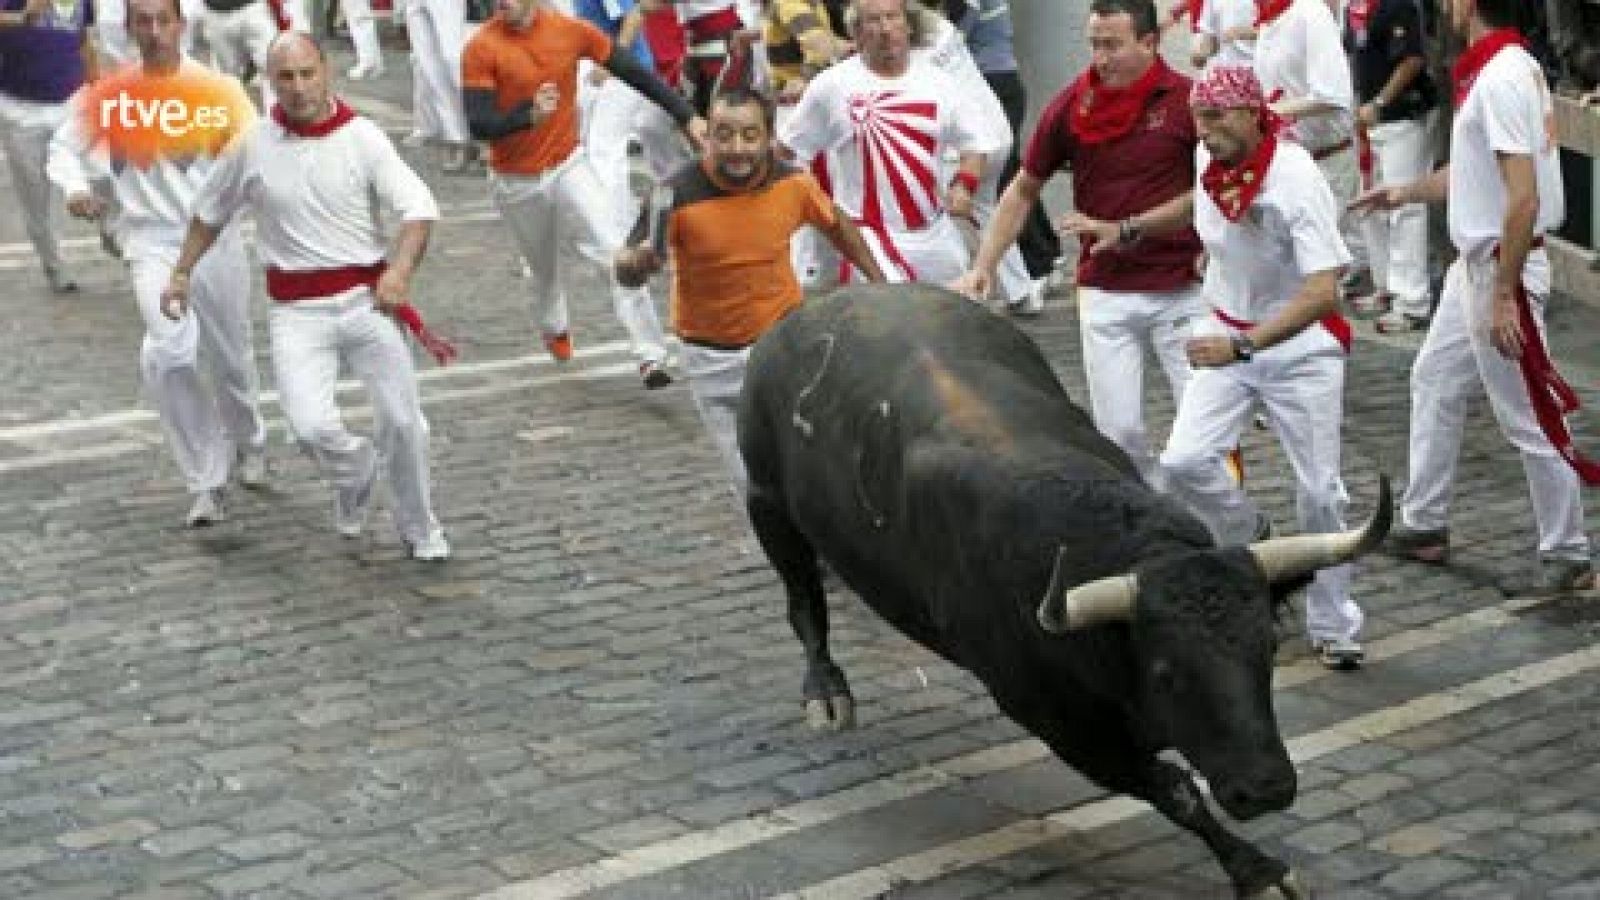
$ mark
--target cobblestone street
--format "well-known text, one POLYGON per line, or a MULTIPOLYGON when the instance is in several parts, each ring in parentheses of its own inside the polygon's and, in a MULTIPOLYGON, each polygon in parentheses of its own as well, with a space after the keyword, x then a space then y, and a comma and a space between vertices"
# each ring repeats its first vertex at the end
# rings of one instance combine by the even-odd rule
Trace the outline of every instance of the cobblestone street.
MULTIPOLYGON (((832 596, 835 654, 856 688, 860 727, 842 735, 811 734, 800 710, 802 655, 786 620, 784 594, 748 533, 683 385, 646 393, 601 290, 574 298, 576 359, 558 366, 539 347, 527 288, 480 176, 445 177, 423 151, 405 149, 446 210, 418 279, 417 304, 463 351, 455 367, 423 367, 423 398, 433 431, 435 499, 457 555, 434 568, 406 560, 381 502, 367 538, 345 542, 332 531, 331 493, 287 442, 273 401, 272 489, 230 492, 230 521, 198 532, 180 527, 187 499, 137 382, 140 324, 123 271, 80 226, 68 246, 83 293, 51 295, 10 205, 0 216, 0 510, 0 898, 342 898, 358 896, 735 900, 746 898, 1176 898, 1232 896, 1204 845, 1140 805, 1100 794, 1000 715, 974 680, 900 637, 843 590, 832 596)), ((1537 595, 1527 490, 1518 461, 1481 408, 1464 447, 1451 565, 1435 569, 1372 556, 1356 576, 1370 662, 1358 674, 1329 673, 1293 645, 1278 672, 1277 709, 1301 775, 1296 805, 1241 827, 1328 898, 1600 898, 1600 601, 1537 595)), ((1380 338, 1362 324, 1349 366, 1344 468, 1357 520, 1371 507, 1379 472, 1404 480, 1408 369, 1416 338, 1380 338)), ((1600 446, 1600 298, 1559 298, 1550 319, 1557 356, 1586 405, 1573 421, 1584 447, 1600 446)), ((1294 523, 1291 476, 1268 433, 1247 436, 1248 485, 1285 533, 1294 523)), ((1073 397, 1084 397, 1075 316, 1064 293, 1024 328, 1045 348, 1073 397)), ((397 139, 406 133, 409 80, 397 52, 389 76, 348 94, 397 139)), ((256 346, 266 378, 265 297, 257 285, 256 346)), ((1151 391, 1152 422, 1172 419, 1164 389, 1151 391)), ((345 409, 364 430, 363 391, 353 386, 345 409)), ((1600 500, 1588 497, 1591 534, 1600 534, 1600 500)))

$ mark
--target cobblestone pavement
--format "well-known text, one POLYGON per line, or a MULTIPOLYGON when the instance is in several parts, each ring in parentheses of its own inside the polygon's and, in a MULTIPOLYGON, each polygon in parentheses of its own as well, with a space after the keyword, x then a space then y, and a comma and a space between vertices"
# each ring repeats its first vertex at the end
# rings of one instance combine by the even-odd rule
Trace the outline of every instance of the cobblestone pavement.
MULTIPOLYGON (((559 368, 535 351, 525 288, 478 178, 447 178, 423 164, 449 213, 420 276, 419 303, 465 350, 461 365, 425 372, 424 397, 434 430, 437 496, 458 556, 439 568, 410 564, 383 526, 361 542, 333 538, 327 492, 306 462, 275 441, 273 490, 234 493, 229 523, 192 534, 177 525, 186 501, 136 386, 137 319, 121 273, 80 229, 71 248, 86 290, 74 298, 49 295, 9 210, 0 215, 0 367, 0 845, 0 897, 466 896, 650 898, 845 897, 1221 897, 1221 874, 1199 843, 1133 805, 1106 798, 1024 739, 969 678, 901 639, 844 593, 833 597, 837 653, 859 693, 861 727, 847 735, 813 736, 800 719, 801 656, 787 626, 780 589, 746 534, 683 388, 644 393, 596 291, 577 299, 579 360, 559 368)), ((1478 415, 1463 454, 1457 559, 1441 570, 1370 559, 1357 581, 1373 661, 1359 674, 1328 674, 1299 654, 1281 666, 1277 704, 1303 778, 1295 807, 1243 829, 1300 867, 1322 897, 1600 898, 1600 708, 1596 603, 1529 594, 1531 526, 1522 476, 1488 417, 1478 415)), ((1360 515, 1381 471, 1403 478, 1408 344, 1364 335, 1351 362, 1345 469, 1360 515)), ((1062 297, 1025 328, 1050 352, 1071 392, 1082 395, 1074 317, 1062 297)), ((1251 486, 1283 528, 1293 521, 1284 463, 1262 433, 1247 439, 1251 486)), ((1560 356, 1594 365, 1598 313, 1567 302, 1552 316, 1560 356)), ((355 95, 400 135, 401 74, 355 95)), ((1577 365, 1590 447, 1600 375, 1577 365)), ((1171 404, 1154 391, 1154 421, 1169 421, 1171 404)))

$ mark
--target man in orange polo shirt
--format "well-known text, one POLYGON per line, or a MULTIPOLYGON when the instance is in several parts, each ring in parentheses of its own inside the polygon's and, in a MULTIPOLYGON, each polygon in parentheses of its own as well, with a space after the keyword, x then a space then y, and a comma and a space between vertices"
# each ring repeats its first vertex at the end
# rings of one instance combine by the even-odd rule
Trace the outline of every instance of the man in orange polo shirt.
POLYGON ((644 210, 616 264, 619 282, 640 285, 663 265, 659 244, 669 248, 673 263, 672 327, 683 343, 682 361, 699 412, 741 495, 747 480, 737 446, 736 419, 738 400, 751 345, 804 300, 791 260, 790 242, 795 230, 812 225, 873 283, 885 281, 872 253, 847 215, 841 212, 809 173, 778 161, 773 153, 773 105, 762 93, 746 87, 720 92, 711 103, 708 157, 682 169, 670 181, 672 200, 666 209, 644 210))
MULTIPOLYGON (((605 268, 624 241, 624 226, 609 207, 613 200, 579 146, 576 100, 578 60, 590 59, 667 111, 697 147, 703 142, 705 125, 685 100, 640 65, 626 48, 619 49, 599 28, 530 0, 498 0, 498 12, 468 42, 462 60, 463 100, 472 137, 489 142, 494 201, 518 243, 532 273, 536 313, 546 348, 556 360, 569 360, 572 354, 567 303, 570 276, 565 263, 572 251, 605 268)), ((647 289, 624 287, 612 279, 611 288, 615 311, 627 330, 646 388, 663 387, 671 381, 664 368, 664 334, 647 289)))

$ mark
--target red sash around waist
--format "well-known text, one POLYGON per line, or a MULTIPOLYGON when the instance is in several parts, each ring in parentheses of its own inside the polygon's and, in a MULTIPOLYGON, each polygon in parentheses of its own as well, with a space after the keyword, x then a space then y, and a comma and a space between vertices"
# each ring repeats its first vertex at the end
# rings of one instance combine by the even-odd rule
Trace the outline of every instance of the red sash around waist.
MULTIPOLYGON (((1347 354, 1351 350, 1353 338, 1353 331, 1348 321, 1340 314, 1334 313, 1324 317, 1318 321, 1340 345, 1347 354)), ((1257 323, 1235 318, 1220 308, 1212 306, 1214 315, 1227 326, 1242 331, 1254 327, 1257 323)))

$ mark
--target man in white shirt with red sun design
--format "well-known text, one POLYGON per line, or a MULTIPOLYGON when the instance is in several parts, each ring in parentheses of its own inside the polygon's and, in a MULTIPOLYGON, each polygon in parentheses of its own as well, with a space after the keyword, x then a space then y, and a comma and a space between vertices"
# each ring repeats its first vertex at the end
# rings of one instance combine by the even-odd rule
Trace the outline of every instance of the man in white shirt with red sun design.
POLYGON ((973 217, 973 200, 984 172, 984 148, 980 136, 979 115, 955 80, 924 61, 912 59, 913 27, 906 0, 856 0, 855 15, 859 54, 822 72, 808 84, 799 103, 778 134, 786 154, 803 166, 830 152, 831 195, 861 229, 888 280, 949 284, 964 272, 968 259, 964 240, 953 219, 973 217), (948 149, 960 155, 960 166, 948 185, 939 185, 940 160, 948 149))

